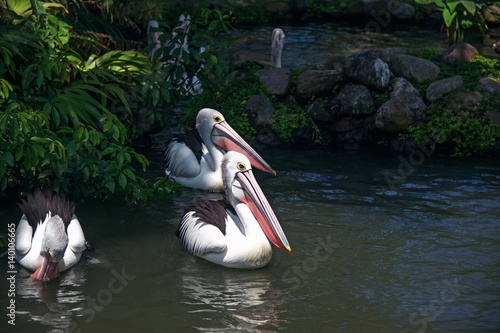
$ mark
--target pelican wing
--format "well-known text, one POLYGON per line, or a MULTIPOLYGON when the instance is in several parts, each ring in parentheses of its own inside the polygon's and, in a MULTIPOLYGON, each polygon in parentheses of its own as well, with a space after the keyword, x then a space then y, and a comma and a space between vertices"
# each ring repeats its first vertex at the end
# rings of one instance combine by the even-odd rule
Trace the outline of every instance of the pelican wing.
POLYGON ((224 235, 220 229, 216 226, 205 222, 200 218, 195 216, 196 212, 192 211, 185 214, 178 229, 176 234, 181 240, 188 251, 193 254, 198 256, 212 252, 223 252, 226 248, 226 240, 224 235))
POLYGON ((166 174, 179 177, 194 177, 200 173, 200 161, 204 152, 204 146, 201 138, 196 131, 187 131, 172 139, 168 145, 165 153, 166 169, 166 174))
POLYGON ((76 215, 73 214, 70 222, 67 228, 68 240, 68 246, 74 253, 83 252, 86 248, 86 242, 84 234, 78 219, 77 219, 76 215))
POLYGON ((15 238, 15 248, 17 253, 21 255, 25 255, 31 249, 33 233, 33 229, 29 223, 25 215, 23 215, 16 229, 15 238))

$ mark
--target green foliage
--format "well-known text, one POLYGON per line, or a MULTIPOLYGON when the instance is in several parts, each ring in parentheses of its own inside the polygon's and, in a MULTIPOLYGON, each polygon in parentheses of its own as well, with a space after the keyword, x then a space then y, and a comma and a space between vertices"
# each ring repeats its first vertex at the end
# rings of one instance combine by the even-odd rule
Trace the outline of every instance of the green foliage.
MULTIPOLYGON (((229 47, 229 41, 220 42, 218 35, 222 32, 228 33, 232 28, 230 24, 232 18, 231 14, 224 14, 217 10, 209 10, 204 8, 191 14, 191 21, 188 32, 178 28, 181 22, 174 26, 170 27, 161 22, 160 28, 156 29, 160 34, 159 38, 163 46, 152 54, 154 64, 152 72, 144 77, 144 84, 141 88, 139 98, 154 106, 153 110, 149 115, 151 122, 155 122, 162 126, 168 124, 168 115, 160 111, 171 105, 188 105, 183 102, 189 101, 191 105, 190 109, 197 109, 201 105, 213 104, 215 94, 226 75, 228 66, 218 56, 229 47), (203 93, 197 90, 194 77, 202 88, 203 93)), ((152 52, 154 45, 148 45, 144 52, 152 52)))
POLYGON ((226 119, 237 132, 245 138, 250 138, 256 135, 256 129, 251 126, 247 114, 243 112, 247 100, 254 95, 258 95, 265 94, 265 91, 261 85, 255 72, 258 70, 258 66, 253 66, 247 63, 246 66, 240 73, 244 73, 245 77, 241 78, 237 78, 222 87, 216 94, 215 108, 223 112, 226 119))
POLYGON ((298 129, 302 127, 306 126, 312 122, 312 120, 301 107, 277 102, 275 105, 275 112, 273 117, 276 121, 273 125, 274 130, 277 132, 281 140, 285 142, 289 142, 292 137, 293 132, 298 129))
POLYGON ((480 10, 483 7, 479 3, 472 1, 459 0, 455 1, 431 0, 414 0, 418 3, 426 5, 431 4, 435 4, 438 10, 442 12, 443 20, 447 30, 447 34, 450 45, 457 43, 464 43, 464 31, 473 27, 478 28, 483 35, 487 28, 485 21, 480 10))
POLYGON ((409 133, 400 136, 405 139, 413 139, 423 145, 428 145, 430 149, 435 149, 437 144, 448 147, 453 152, 451 156, 470 156, 474 153, 479 152, 495 144, 500 137, 500 126, 492 123, 488 118, 486 113, 482 112, 476 108, 465 110, 453 111, 444 107, 432 107, 427 112, 427 123, 416 126, 410 126, 408 129, 409 133))
MULTIPOLYGON (((500 127, 490 122, 487 117, 487 110, 500 110, 500 97, 495 94, 484 93, 479 105, 474 108, 455 110, 451 110, 445 101, 438 101, 432 104, 426 112, 427 116, 427 123, 408 128, 409 134, 401 135, 404 138, 417 140, 420 144, 430 144, 432 149, 437 145, 447 148, 452 151, 452 156, 469 156, 487 148, 500 138, 500 127)), ((500 78, 500 60, 476 56, 473 60, 450 66, 442 62, 435 62, 441 69, 439 79, 442 79, 460 75, 463 79, 465 90, 476 91, 478 83, 478 79, 483 77, 500 78)), ((433 48, 433 50, 423 50, 415 55, 432 61, 436 60, 441 51, 433 48)), ((415 86, 423 97, 430 82, 425 82, 415 86)))
POLYGON ((144 169, 150 164, 144 156, 136 152, 128 145, 130 130, 112 111, 113 104, 122 104, 129 116, 132 112, 126 96, 131 94, 132 89, 142 85, 142 77, 152 70, 148 58, 136 52, 111 51, 100 56, 93 55, 86 59, 69 46, 72 36, 71 26, 55 16, 38 1, 31 1, 34 6, 31 14, 23 7, 23 16, 17 15, 11 7, 5 6, 0 27, 0 88, 0 190, 15 189, 20 192, 31 192, 34 187, 50 186, 71 193, 74 198, 85 197, 104 198, 120 193, 130 201, 145 200, 155 188, 148 181, 136 175, 136 167, 144 169))
POLYGON ((307 0, 308 9, 307 10, 307 15, 312 18, 324 19, 326 17, 335 13, 340 14, 338 13, 345 14, 347 11, 347 6, 344 6, 344 10, 339 8, 341 3, 347 4, 353 1, 333 0, 326 0, 322 1, 314 0, 307 0))

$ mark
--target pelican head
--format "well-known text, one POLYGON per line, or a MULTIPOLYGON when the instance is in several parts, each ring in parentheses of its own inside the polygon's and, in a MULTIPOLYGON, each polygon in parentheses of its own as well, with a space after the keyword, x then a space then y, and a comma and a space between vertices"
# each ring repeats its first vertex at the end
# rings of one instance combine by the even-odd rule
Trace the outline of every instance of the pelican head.
POLYGON ((267 237, 275 246, 284 250, 291 251, 288 241, 270 205, 255 178, 253 174, 250 162, 248 158, 242 154, 232 151, 228 151, 224 156, 222 162, 222 176, 227 196, 233 206, 239 203, 247 205, 267 237))
POLYGON ((46 225, 42 241, 42 246, 39 254, 43 257, 42 263, 39 267, 30 277, 37 280, 47 281, 55 278, 59 276, 59 262, 64 256, 68 243, 68 238, 62 218, 57 215, 51 216, 49 212, 46 221, 46 225))
POLYGON ((236 132, 226 121, 223 115, 219 111, 208 108, 204 108, 197 113, 196 126, 204 142, 211 142, 226 152, 231 151, 236 151, 242 153, 251 161, 253 166, 260 170, 276 175, 276 173, 262 157, 236 132))
POLYGON ((281 68, 281 58, 283 46, 284 45, 285 35, 282 29, 281 28, 277 28, 273 30, 272 35, 272 52, 271 67, 281 68))

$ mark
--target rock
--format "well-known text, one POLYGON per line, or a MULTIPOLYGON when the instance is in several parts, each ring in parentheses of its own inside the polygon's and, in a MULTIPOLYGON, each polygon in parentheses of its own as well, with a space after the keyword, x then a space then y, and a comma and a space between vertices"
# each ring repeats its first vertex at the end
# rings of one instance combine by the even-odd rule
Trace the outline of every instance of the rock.
POLYGON ((280 101, 285 104, 292 106, 299 107, 300 107, 300 104, 294 96, 290 95, 287 96, 280 101))
POLYGON ((498 84, 489 84, 491 85, 487 85, 482 88, 482 91, 490 93, 493 93, 500 94, 500 85, 498 84))
POLYGON ((285 68, 276 68, 274 69, 264 69, 260 70, 255 74, 259 76, 260 81, 264 87, 271 95, 275 95, 279 97, 285 96, 290 86, 291 82, 290 70, 285 68))
POLYGON ((455 65, 457 63, 469 61, 473 60, 479 53, 475 47, 467 43, 462 44, 455 44, 450 47, 446 50, 440 55, 440 59, 447 64, 451 65, 455 65))
POLYGON ((239 70, 235 70, 229 74, 228 75, 226 78, 225 83, 227 84, 235 80, 237 80, 244 79, 246 76, 247 75, 243 72, 239 70))
POLYGON ((488 117, 494 124, 499 125, 500 125, 500 111, 487 111, 488 117))
POLYGON ((351 64, 350 69, 347 74, 351 78, 355 81, 363 83, 368 86, 380 90, 384 90, 388 87, 390 79, 390 73, 389 66, 379 58, 375 58, 366 56, 362 56, 357 58, 353 60, 351 64))
POLYGON ((434 102, 445 95, 451 92, 459 89, 463 89, 463 80, 461 76, 457 76, 449 78, 440 80, 431 83, 428 87, 426 93, 426 99, 431 102, 434 102))
POLYGON ((345 56, 335 56, 325 62, 324 66, 324 70, 336 70, 339 74, 340 75, 344 75, 344 73, 348 71, 351 63, 350 59, 345 56))
POLYGON ((341 90, 333 100, 332 103, 332 109, 337 111, 334 113, 353 115, 367 115, 375 113, 376 110, 374 104, 373 99, 369 90, 366 86, 360 85, 349 85, 341 90))
POLYGON ((275 121, 272 117, 274 114, 275 109, 273 104, 271 100, 267 96, 263 95, 257 95, 251 97, 247 102, 245 106, 245 111, 248 115, 250 122, 254 125, 258 127, 263 127, 270 128, 275 121))
POLYGON ((411 4, 403 3, 405 2, 400 2, 396 4, 391 4, 389 7, 389 11, 394 18, 401 21, 405 21, 412 20, 415 16, 415 9, 411 4))
POLYGON ((299 75, 295 82, 296 88, 296 94, 299 99, 304 100, 310 100, 313 96, 318 97, 330 93, 333 89, 336 84, 342 80, 338 72, 334 70, 310 70, 299 75))
POLYGON ((375 126, 384 131, 394 133, 406 133, 408 126, 417 124, 419 122, 425 120, 425 115, 424 111, 427 107, 421 98, 411 93, 404 93, 391 98, 378 109, 376 113, 375 126))
POLYGON ((381 49, 379 50, 363 49, 356 52, 355 53, 356 56, 365 56, 369 57, 378 58, 384 61, 385 62, 392 61, 392 59, 395 55, 399 54, 403 54, 403 49, 399 47, 391 47, 389 48, 381 49))
POLYGON ((446 101, 445 103, 447 108, 456 111, 463 109, 470 108, 477 106, 481 102, 482 98, 482 93, 475 91, 469 91, 461 90, 446 96, 446 101))
POLYGON ((401 94, 406 93, 411 93, 417 96, 421 96, 419 92, 409 81, 402 77, 398 77, 393 80, 392 79, 391 85, 389 89, 391 92, 391 97, 394 97, 401 94))
POLYGON ((372 141, 371 134, 374 122, 374 115, 365 118, 349 117, 342 118, 336 123, 334 128, 335 134, 335 143, 345 149, 359 149, 364 144, 372 141))
POLYGON ((480 79, 479 80, 479 84, 483 86, 493 84, 497 84, 497 83, 494 78, 490 77, 484 77, 480 79))
POLYGON ((403 49, 400 47, 389 47, 391 48, 387 48, 380 50, 379 49, 379 53, 377 57, 384 61, 392 61, 392 59, 395 55, 402 54, 403 54, 403 49))
POLYGON ((413 81, 420 83, 426 80, 432 80, 436 79, 440 72, 439 67, 430 61, 410 55, 399 54, 394 56, 391 64, 394 71, 408 80, 413 81))
POLYGON ((500 23, 500 7, 495 5, 489 5, 491 6, 484 7, 482 11, 482 13, 484 20, 488 23, 492 23, 496 24, 500 23))
POLYGON ((310 115, 313 120, 315 120, 325 122, 329 121, 331 118, 331 113, 326 110, 324 103, 317 101, 315 102, 314 102, 309 106, 307 110, 307 114, 310 115))

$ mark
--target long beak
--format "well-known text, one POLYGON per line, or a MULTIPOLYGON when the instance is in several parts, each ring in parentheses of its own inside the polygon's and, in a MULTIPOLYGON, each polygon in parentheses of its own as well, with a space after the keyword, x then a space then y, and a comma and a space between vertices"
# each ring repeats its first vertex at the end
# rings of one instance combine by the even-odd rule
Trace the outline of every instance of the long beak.
POLYGON ((224 121, 215 125, 211 135, 213 143, 226 151, 236 151, 243 154, 249 159, 252 166, 260 170, 276 175, 276 173, 264 159, 226 122, 224 121))
POLYGON ((53 279, 59 277, 60 273, 59 274, 58 262, 51 261, 49 253, 43 252, 42 255, 44 259, 41 265, 30 277, 35 280, 48 281, 53 279))
POLYGON ((245 192, 245 203, 250 209, 257 220, 260 226, 270 241, 279 248, 286 250, 291 251, 288 241, 270 205, 259 186, 251 170, 248 170, 243 172, 239 172, 235 175, 243 187, 245 192))

